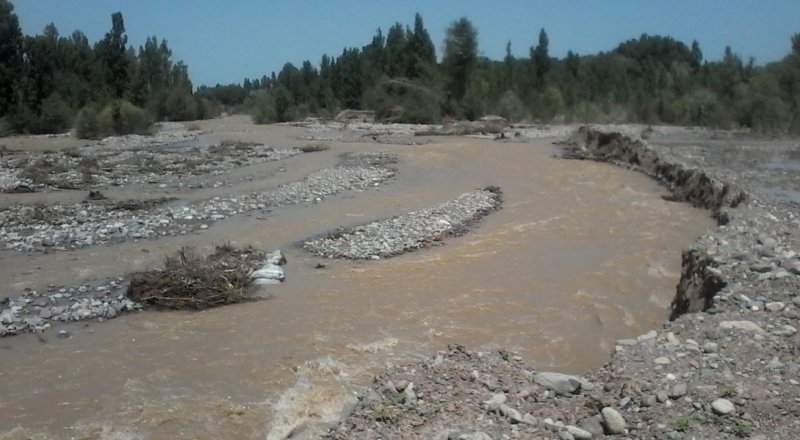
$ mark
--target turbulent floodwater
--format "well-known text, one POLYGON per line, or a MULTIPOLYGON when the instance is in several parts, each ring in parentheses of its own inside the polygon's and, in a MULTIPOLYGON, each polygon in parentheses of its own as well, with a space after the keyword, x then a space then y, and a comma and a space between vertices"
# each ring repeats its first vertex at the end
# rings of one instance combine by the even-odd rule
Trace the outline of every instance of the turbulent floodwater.
MULTIPOLYGON (((124 273, 156 265, 165 253, 187 243, 203 247, 227 241, 283 250, 288 259, 286 283, 269 288, 270 300, 193 313, 145 312, 105 322, 67 326, 74 337, 64 340, 46 334, 44 342, 31 335, 0 339, 0 434, 9 438, 31 434, 60 438, 282 438, 304 422, 311 429, 335 418, 376 371, 390 364, 428 356, 454 342, 485 350, 504 348, 519 352, 534 368, 578 372, 603 364, 616 338, 634 336, 663 323, 680 274, 680 251, 712 223, 705 212, 660 199, 665 191, 643 176, 604 164, 554 159, 555 149, 546 141, 516 144, 458 138, 435 138, 432 144, 417 147, 330 142, 331 150, 243 170, 263 178, 229 188, 174 194, 185 199, 198 200, 226 191, 255 191, 289 181, 335 163, 337 154, 346 151, 388 151, 401 155, 397 181, 381 189, 343 195, 312 207, 288 207, 263 215, 235 217, 196 235, 25 257, 0 252, 0 274, 8 285, 18 289, 124 273), (392 216, 456 198, 461 193, 491 184, 503 188, 505 204, 465 236, 447 241, 445 245, 382 261, 358 262, 320 260, 304 253, 299 246, 303 239, 337 228, 392 216)), ((299 130, 285 127, 253 128, 245 132, 216 121, 208 122, 218 138, 266 141, 277 146, 301 145, 299 130)))

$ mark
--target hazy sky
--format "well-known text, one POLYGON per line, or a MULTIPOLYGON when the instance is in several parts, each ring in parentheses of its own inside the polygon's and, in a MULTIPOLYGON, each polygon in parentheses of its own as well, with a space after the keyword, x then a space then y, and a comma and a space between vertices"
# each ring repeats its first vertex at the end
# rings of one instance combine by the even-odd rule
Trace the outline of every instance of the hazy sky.
POLYGON ((720 59, 726 44, 745 59, 752 56, 760 63, 778 60, 790 50, 789 36, 800 31, 800 0, 539 0, 450 1, 440 0, 297 0, 291 1, 257 0, 13 0, 24 34, 40 33, 45 25, 53 21, 63 36, 79 28, 93 41, 100 39, 111 26, 110 15, 118 10, 123 13, 130 43, 138 47, 150 34, 167 39, 176 60, 181 59, 188 64, 194 85, 239 82, 245 77, 257 77, 280 69, 287 60, 299 65, 306 58, 317 64, 323 53, 339 54, 344 46, 361 47, 369 42, 379 26, 385 31, 395 22, 413 24, 414 12, 420 12, 439 52, 445 28, 460 16, 467 16, 478 28, 481 53, 495 59, 504 57, 506 41, 511 40, 513 54, 527 57, 530 46, 536 43, 540 27, 544 27, 549 35, 551 55, 562 56, 569 50, 584 54, 611 49, 622 41, 637 37, 643 33, 669 35, 688 43, 698 39, 707 59, 720 59))

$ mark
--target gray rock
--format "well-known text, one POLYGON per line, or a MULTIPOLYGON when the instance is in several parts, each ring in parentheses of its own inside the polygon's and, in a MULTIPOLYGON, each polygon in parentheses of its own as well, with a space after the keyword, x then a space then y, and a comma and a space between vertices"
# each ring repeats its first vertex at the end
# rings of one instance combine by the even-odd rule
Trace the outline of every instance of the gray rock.
POLYGON ((586 430, 572 425, 566 426, 566 431, 573 436, 576 440, 588 440, 592 439, 593 435, 592 433, 586 430))
POLYGON ((467 434, 463 434, 458 437, 458 440, 493 440, 493 438, 487 434, 481 431, 477 431, 472 433, 467 434))
POLYGON ((641 406, 644 407, 651 407, 655 405, 656 403, 656 396, 652 394, 642 394, 641 397, 641 406))
POLYGON ((399 395, 399 393, 396 388, 393 382, 391 381, 387 381, 384 385, 383 389, 384 393, 394 396, 399 395))
POLYGON ((560 431, 559 430, 558 435, 559 440, 575 440, 575 438, 570 432, 566 431, 560 431))
POLYGON ((417 396, 415 391, 414 390, 414 385, 413 383, 409 383, 407 387, 403 390, 403 395, 407 403, 416 403, 417 399, 417 396))
POLYGON ((25 322, 28 326, 33 327, 40 327, 44 325, 45 321, 41 318, 37 316, 34 316, 30 317, 26 317, 25 322))
POLYGON ((669 397, 673 399, 677 399, 682 397, 686 395, 687 391, 687 383, 676 383, 671 389, 669 393, 669 397))
POLYGON ((658 357, 654 359, 654 363, 658 365, 666 365, 671 363, 670 359, 666 357, 658 357))
POLYGON ((761 263, 757 264, 751 265, 749 269, 754 272, 759 273, 767 273, 772 271, 772 266, 768 264, 762 264, 761 263))
POLYGON ((603 424, 607 433, 614 435, 623 434, 627 427, 627 423, 621 414, 613 408, 609 407, 606 407, 601 410, 601 415, 603 419, 603 424))
POLYGON ((713 412, 719 415, 728 415, 734 412, 735 410, 733 403, 726 399, 721 398, 713 401, 711 405, 713 412))
POLYGON ((535 383, 547 389, 562 395, 575 394, 580 393, 581 385, 581 379, 576 376, 553 372, 539 372, 534 375, 533 379, 535 383))
POLYGON ((777 302, 770 302, 765 305, 765 309, 771 312, 778 312, 784 309, 785 308, 785 304, 783 302, 779 302, 775 301, 777 302))
POLYGON ((791 336, 797 333, 797 329, 794 327, 790 325, 784 325, 771 330, 771 334, 778 336, 791 336))
POLYGON ((10 310, 6 310, 1 313, 0 314, 0 323, 5 324, 11 324, 17 322, 18 319, 15 313, 14 313, 10 310))
POLYGON ((717 353, 719 348, 718 344, 714 342, 707 342, 703 345, 702 349, 704 353, 717 353))
POLYGON ((637 337, 637 341, 641 342, 644 341, 651 340, 656 338, 658 334, 655 330, 651 330, 651 331, 637 337))
POLYGON ((523 419, 521 413, 517 410, 505 404, 500 404, 498 410, 499 408, 499 413, 503 415, 509 419, 513 423, 523 423, 523 419))
POLYGON ((490 399, 484 402, 485 407, 489 411, 494 411, 498 410, 500 406, 506 402, 506 394, 501 392, 493 395, 490 399))
POLYGON ((765 333, 764 329, 753 321, 742 320, 740 321, 722 321, 718 324, 719 328, 727 330, 738 330, 757 333, 765 333))

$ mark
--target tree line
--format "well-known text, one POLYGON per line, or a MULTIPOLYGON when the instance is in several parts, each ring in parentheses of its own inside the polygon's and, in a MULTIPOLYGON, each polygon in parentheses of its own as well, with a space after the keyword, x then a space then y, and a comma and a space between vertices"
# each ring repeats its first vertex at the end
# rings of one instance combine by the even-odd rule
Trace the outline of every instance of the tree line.
POLYGON ((92 45, 80 30, 63 37, 52 23, 40 35, 23 36, 11 1, 0 0, 0 133, 56 133, 74 126, 82 137, 147 131, 152 121, 201 119, 217 115, 221 110, 249 112, 258 123, 290 121, 310 116, 332 117, 344 109, 370 109, 383 121, 433 123, 448 119, 475 119, 488 114, 498 114, 512 121, 664 123, 729 128, 743 127, 766 133, 800 133, 800 33, 791 36, 792 50, 780 61, 757 66, 752 58, 745 61, 728 46, 720 61, 707 61, 697 41, 688 45, 671 37, 645 34, 602 53, 581 55, 571 51, 561 58, 550 55, 548 33, 541 28, 526 57, 513 57, 510 40, 503 60, 493 60, 481 55, 477 28, 466 18, 457 19, 447 28, 439 55, 420 14, 415 15, 413 25, 393 24, 385 34, 379 28, 367 45, 344 49, 338 56, 323 55, 319 63, 285 64, 280 71, 231 85, 201 86, 194 92, 186 64, 174 60, 167 42, 151 36, 138 49, 128 43, 122 13, 112 14, 110 31, 92 45))
POLYGON ((336 57, 324 55, 317 66, 306 60, 299 67, 287 62, 278 73, 245 80, 240 84, 199 88, 200 94, 228 106, 240 106, 252 114, 256 122, 288 121, 312 115, 332 116, 342 109, 371 109, 383 121, 438 122, 444 118, 477 118, 487 114, 498 114, 512 121, 531 120, 546 122, 629 122, 679 124, 728 128, 743 127, 770 133, 800 132, 800 33, 791 37, 792 49, 781 61, 757 66, 752 58, 745 61, 728 46, 721 61, 706 61, 697 40, 689 45, 667 36, 645 35, 626 41, 609 51, 585 55, 569 52, 562 59, 550 55, 548 34, 542 28, 527 57, 513 57, 509 40, 503 60, 492 60, 480 55, 477 28, 465 17, 454 22, 447 28, 440 58, 421 18, 417 13, 412 27, 396 23, 385 35, 379 28, 370 43, 360 48, 346 48, 336 57))
POLYGON ((12 2, 0 0, 0 111, 0 133, 58 133, 74 126, 82 138, 147 131, 153 120, 192 120, 213 116, 217 104, 194 94, 186 65, 180 61, 174 62, 166 40, 150 37, 137 49, 128 43, 122 13, 111 14, 111 28, 100 41, 91 44, 84 33, 77 31, 62 37, 54 24, 48 24, 40 35, 23 36, 12 2))

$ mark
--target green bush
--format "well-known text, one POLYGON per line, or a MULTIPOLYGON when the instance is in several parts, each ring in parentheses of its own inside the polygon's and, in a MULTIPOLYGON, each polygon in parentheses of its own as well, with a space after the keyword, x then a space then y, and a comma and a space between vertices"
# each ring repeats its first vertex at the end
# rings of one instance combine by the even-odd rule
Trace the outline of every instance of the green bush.
POLYGON ((6 137, 12 134, 11 125, 5 117, 0 117, 0 138, 6 137))
POLYGON ((197 108, 197 119, 211 119, 219 116, 222 112, 222 107, 220 103, 215 100, 213 101, 206 98, 195 95, 196 104, 197 108))
POLYGON ((497 105, 496 113, 511 122, 518 122, 527 119, 529 115, 523 103, 515 92, 510 90, 505 92, 497 105))
POLYGON ((98 112, 96 106, 93 104, 89 104, 79 111, 75 119, 74 127, 78 138, 88 139, 101 137, 98 119, 98 112))
POLYGON ((164 89, 158 89, 150 93, 150 98, 147 102, 145 108, 156 120, 160 121, 166 119, 168 112, 167 106, 166 104, 170 94, 164 89))
POLYGON ((708 117, 708 124, 713 127, 723 129, 732 129, 737 127, 734 113, 727 105, 718 105, 711 111, 708 117))
POLYGON ((693 124, 701 126, 705 126, 709 124, 711 115, 715 112, 718 105, 718 99, 716 94, 712 91, 704 88, 700 88, 692 92, 687 99, 687 109, 689 121, 693 124))
POLYGON ((565 104, 561 93, 558 88, 551 86, 546 89, 542 95, 540 103, 540 107, 537 111, 538 116, 542 119, 547 121, 551 120, 564 111, 565 104))
POLYGON ((401 79, 391 79, 383 81, 366 93, 364 100, 367 108, 375 111, 377 120, 411 123, 438 123, 441 118, 441 99, 434 91, 427 87, 401 79))
POLYGON ((597 103, 589 101, 579 101, 571 110, 570 120, 574 122, 586 123, 598 121, 601 117, 602 111, 597 103))
POLYGON ((169 94, 166 100, 165 107, 166 114, 164 115, 167 120, 172 121, 188 121, 198 119, 197 114, 197 103, 190 91, 183 88, 174 88, 169 94))
POLYGON ((252 93, 246 100, 244 104, 244 110, 251 115, 253 122, 257 124, 265 124, 277 122, 285 122, 299 119, 305 117, 309 111, 307 105, 296 106, 291 92, 282 85, 266 92, 260 92, 252 93))
POLYGON ((76 133, 79 138, 99 138, 114 135, 139 134, 149 134, 152 124, 152 119, 148 112, 124 100, 117 100, 108 104, 99 111, 91 104, 85 107, 79 112, 75 123, 76 133))
POLYGON ((274 106, 271 98, 265 94, 249 99, 246 103, 247 111, 251 116, 254 123, 259 124, 266 124, 275 122, 277 120, 274 106))
POLYGON ((465 94, 460 103, 461 116, 471 121, 477 120, 486 114, 489 91, 489 86, 487 82, 482 80, 474 80, 469 83, 465 94))
POLYGON ((71 127, 71 123, 74 113, 67 102, 57 93, 54 93, 42 102, 38 126, 35 132, 50 134, 63 132, 71 127))

